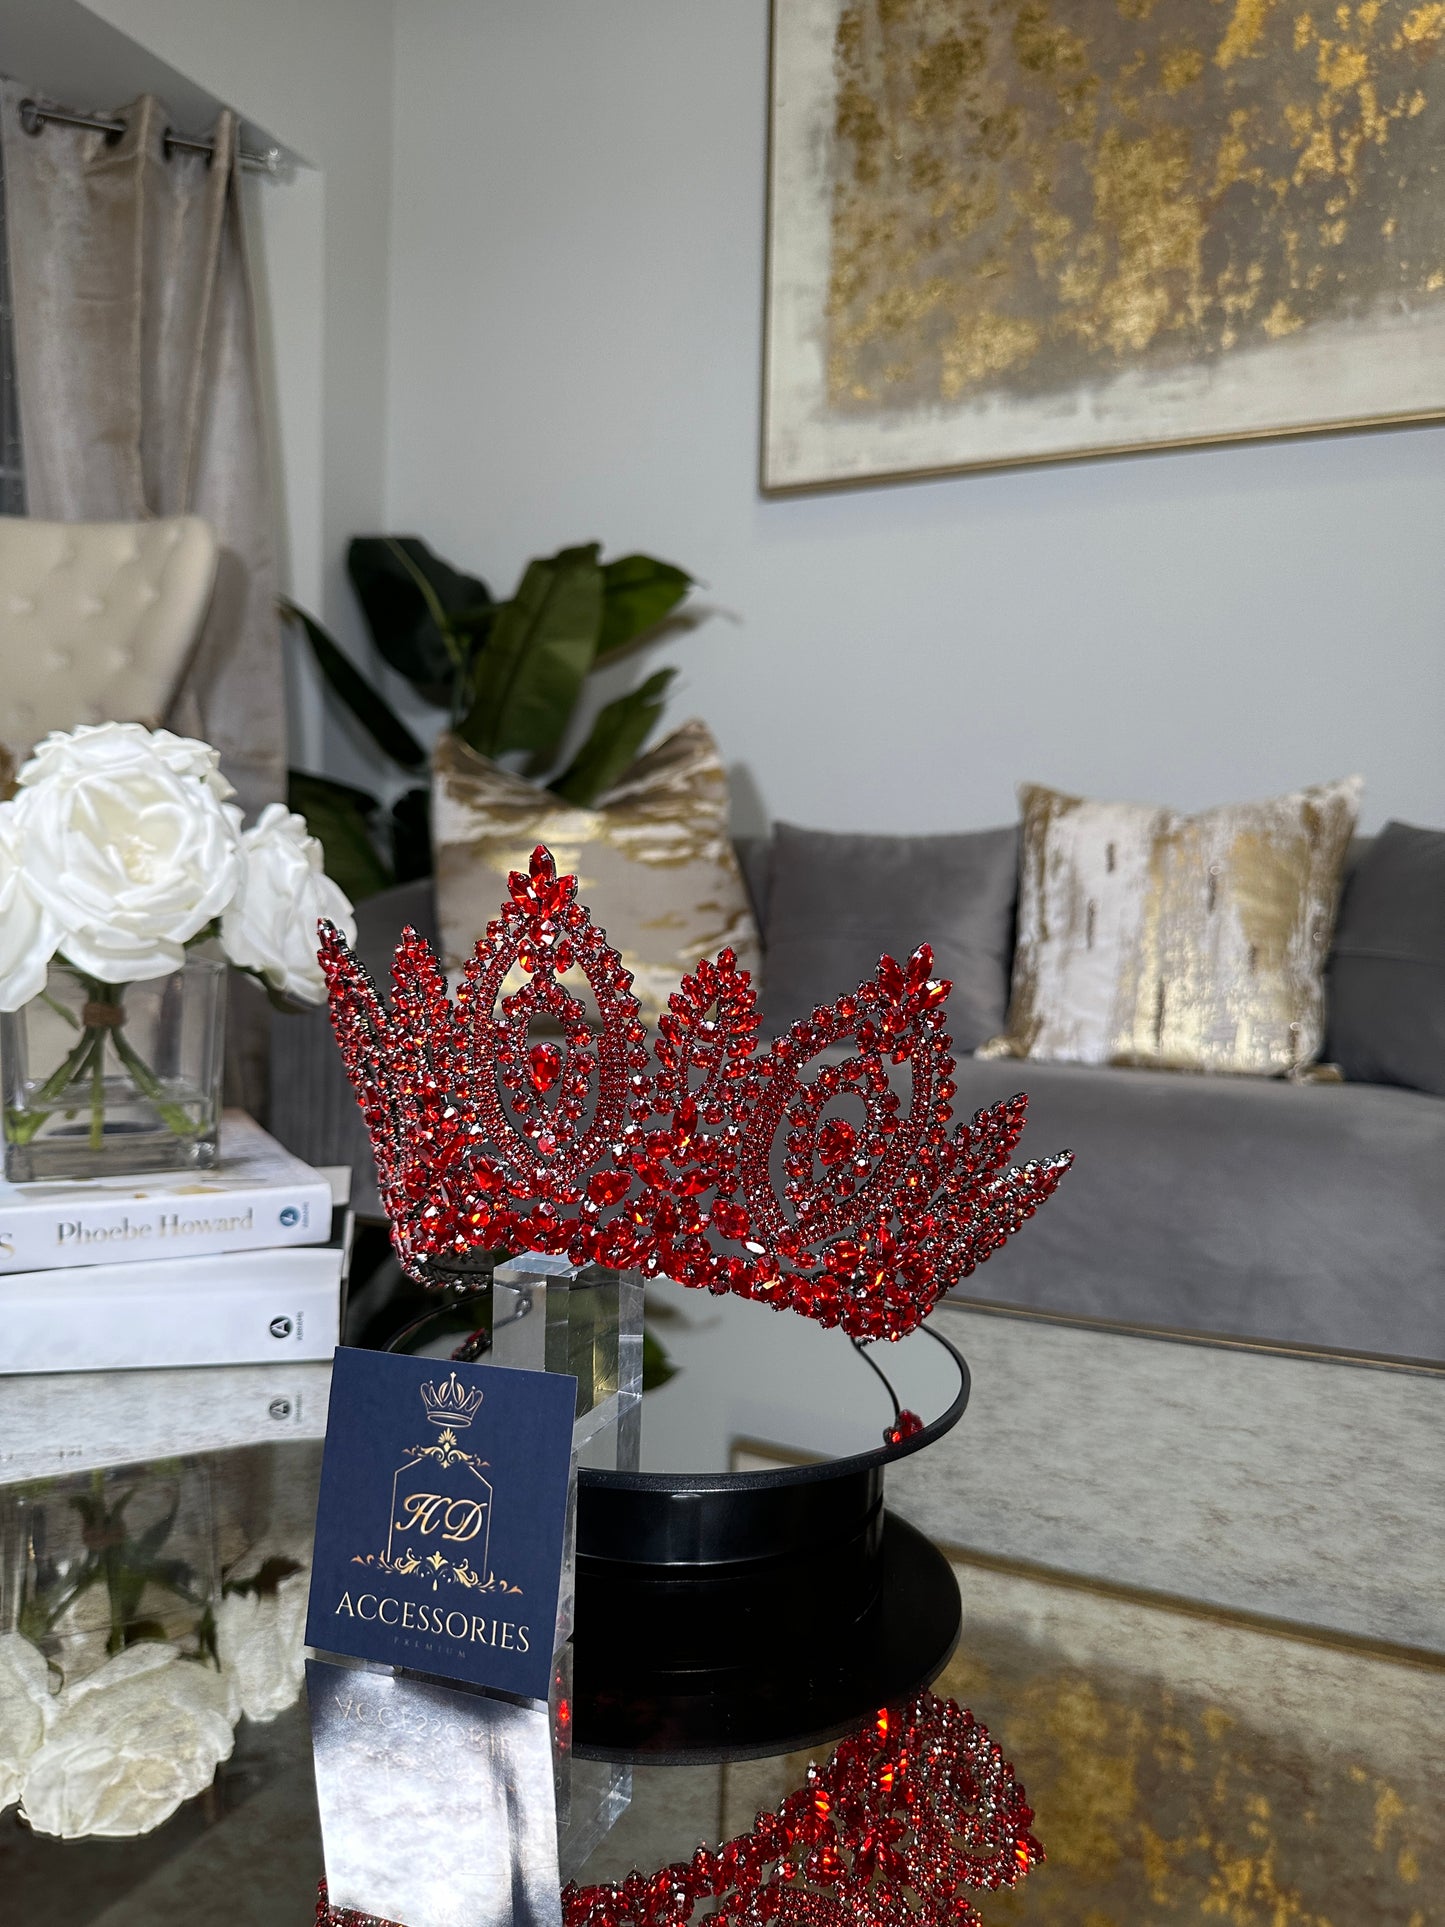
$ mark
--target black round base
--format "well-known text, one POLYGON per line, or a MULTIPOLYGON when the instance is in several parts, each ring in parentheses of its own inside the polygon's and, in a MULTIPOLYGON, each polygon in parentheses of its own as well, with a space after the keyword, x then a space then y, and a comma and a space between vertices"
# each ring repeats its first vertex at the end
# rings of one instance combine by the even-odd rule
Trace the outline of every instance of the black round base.
POLYGON ((579 1757, 696 1763, 764 1756, 821 1744, 850 1730, 880 1706, 904 1700, 931 1683, 949 1660, 960 1634, 961 1604, 956 1581, 945 1557, 918 1530, 886 1511, 882 1516, 876 1592, 860 1616, 847 1625, 817 1623, 817 1582, 810 1561, 775 1564, 756 1578, 754 1596, 742 1597, 737 1574, 718 1581, 751 1628, 746 1643, 733 1642, 726 1666, 674 1670, 648 1659, 679 1648, 679 1618, 693 1625, 715 1605, 710 1582, 693 1577, 684 1592, 659 1594, 650 1602, 586 1579, 579 1563, 574 1690, 574 1749, 579 1757))

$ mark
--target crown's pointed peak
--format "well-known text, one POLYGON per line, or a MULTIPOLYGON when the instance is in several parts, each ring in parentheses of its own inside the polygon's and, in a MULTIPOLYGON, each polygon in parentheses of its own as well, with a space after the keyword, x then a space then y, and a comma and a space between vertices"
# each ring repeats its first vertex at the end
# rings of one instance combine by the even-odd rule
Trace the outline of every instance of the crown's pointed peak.
POLYGON ((349 964, 355 965, 359 963, 342 930, 330 919, 320 918, 317 924, 317 956, 325 971, 330 975, 349 964))
POLYGON ((576 898, 576 876, 558 874, 554 858, 545 844, 538 844, 533 850, 526 873, 512 870, 508 877, 508 890, 512 901, 531 915, 541 918, 554 917, 576 898))

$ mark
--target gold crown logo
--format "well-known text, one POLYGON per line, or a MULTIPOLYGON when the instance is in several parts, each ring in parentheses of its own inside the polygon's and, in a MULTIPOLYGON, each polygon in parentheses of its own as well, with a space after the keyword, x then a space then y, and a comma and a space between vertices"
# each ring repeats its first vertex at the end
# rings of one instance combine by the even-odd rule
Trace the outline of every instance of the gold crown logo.
POLYGON ((445 1382, 422 1384, 420 1395, 429 1421, 436 1425, 460 1429, 468 1427, 483 1401, 483 1392, 479 1389, 464 1390, 453 1371, 445 1382))

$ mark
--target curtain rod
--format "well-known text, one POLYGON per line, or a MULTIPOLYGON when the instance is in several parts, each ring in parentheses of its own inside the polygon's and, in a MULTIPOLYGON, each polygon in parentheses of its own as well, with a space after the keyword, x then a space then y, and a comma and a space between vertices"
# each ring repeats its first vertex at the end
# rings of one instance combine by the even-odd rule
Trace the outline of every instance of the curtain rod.
MULTIPOLYGON (((115 137, 125 133, 127 123, 122 120, 43 106, 31 97, 20 102, 19 113, 24 131, 37 136, 47 122, 104 132, 115 137)), ((272 146, 260 151, 240 149, 239 162, 243 169, 275 175, 280 171, 281 149, 272 146)), ((214 153, 214 142, 166 129, 164 148, 210 155, 214 153)))

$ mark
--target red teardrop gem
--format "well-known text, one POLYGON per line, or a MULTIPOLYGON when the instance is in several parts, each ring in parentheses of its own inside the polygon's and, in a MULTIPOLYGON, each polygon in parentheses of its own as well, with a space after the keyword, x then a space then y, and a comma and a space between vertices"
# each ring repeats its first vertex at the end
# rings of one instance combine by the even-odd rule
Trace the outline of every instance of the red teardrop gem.
POLYGON ((879 960, 877 979, 880 988, 889 999, 896 1002, 905 992, 905 978, 903 970, 893 957, 885 954, 879 960))
POLYGON ((562 1066, 562 1053, 555 1044, 541 1043, 532 1046, 528 1054, 529 1077, 535 1092, 545 1094, 555 1086, 561 1074, 562 1066))

